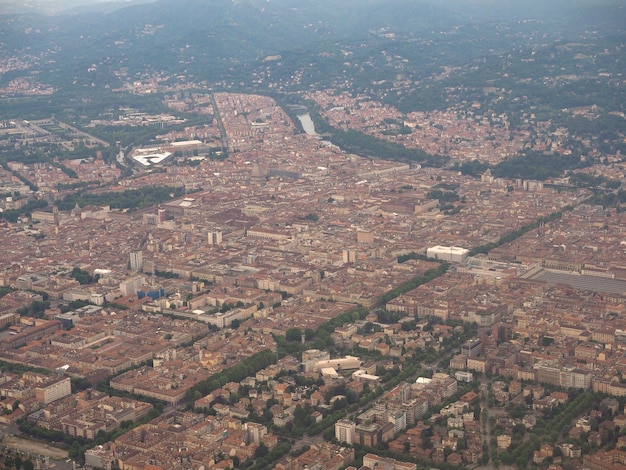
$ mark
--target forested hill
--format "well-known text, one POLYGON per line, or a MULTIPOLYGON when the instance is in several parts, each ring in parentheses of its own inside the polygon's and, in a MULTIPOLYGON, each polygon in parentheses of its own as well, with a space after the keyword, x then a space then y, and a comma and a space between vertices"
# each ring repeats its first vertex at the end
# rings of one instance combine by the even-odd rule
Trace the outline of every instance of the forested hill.
POLYGON ((30 15, 26 18, 12 18, 3 36, 16 36, 28 29, 32 44, 22 43, 26 47, 44 47, 37 39, 43 36, 75 52, 88 46, 88 51, 116 50, 126 52, 139 51, 144 44, 164 46, 163 53, 174 52, 180 47, 206 52, 218 56, 234 58, 247 58, 328 41, 341 41, 347 38, 366 38, 369 32, 384 29, 397 32, 416 32, 433 28, 446 28, 461 22, 461 17, 440 6, 434 6, 429 1, 411 0, 322 0, 310 1, 288 0, 239 0, 161 0, 153 3, 133 5, 106 14, 99 11, 77 15, 61 15, 54 18, 30 15), (45 29, 31 36, 29 27, 35 27, 40 23, 45 29))
POLYGON ((442 34, 458 34, 451 39, 462 45, 467 31, 482 38, 484 49, 477 47, 463 54, 479 54, 486 50, 504 50, 517 44, 515 34, 485 35, 484 22, 515 21, 523 28, 534 28, 549 35, 565 37, 575 31, 600 28, 608 34, 623 32, 625 21, 625 8, 618 0, 552 0, 548 2, 512 0, 506 2, 491 0, 446 1, 429 0, 160 0, 153 3, 135 4, 105 13, 102 9, 54 16, 27 14, 0 16, 4 27, 0 29, 0 56, 30 55, 37 56, 46 79, 58 86, 84 78, 85 70, 96 64, 98 68, 94 81, 113 80, 113 70, 126 67, 131 73, 160 71, 204 77, 210 80, 221 79, 233 66, 283 53, 305 51, 312 54, 340 50, 345 42, 371 44, 372 38, 395 39, 442 34))

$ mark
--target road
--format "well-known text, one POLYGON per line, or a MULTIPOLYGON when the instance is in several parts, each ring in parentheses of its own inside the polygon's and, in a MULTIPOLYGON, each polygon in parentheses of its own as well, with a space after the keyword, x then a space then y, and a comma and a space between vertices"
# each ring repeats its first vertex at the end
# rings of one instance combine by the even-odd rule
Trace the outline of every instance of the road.
MULTIPOLYGON (((488 398, 489 394, 489 384, 485 381, 482 380, 479 388, 481 392, 480 400, 481 404, 481 414, 480 418, 483 449, 485 448, 485 444, 488 449, 490 448, 491 434, 491 426, 489 422, 490 413, 494 410, 489 409, 489 402, 488 398), (484 410, 487 412, 485 416, 484 410)), ((491 470, 495 468, 490 459, 489 463, 481 467, 491 470)))
MULTIPOLYGON (((489 417, 494 417, 495 418, 500 415, 507 414, 498 408, 489 407, 489 380, 484 378, 480 380, 481 401, 481 414, 480 418, 481 424, 481 428, 483 447, 486 442, 489 453, 491 448, 490 444, 492 436, 492 431, 489 417), (482 412, 482 411, 486 411, 486 417, 482 412)), ((477 468, 488 470, 496 470, 497 468, 492 461, 493 456, 491 456, 489 463, 485 465, 481 465, 477 468)))

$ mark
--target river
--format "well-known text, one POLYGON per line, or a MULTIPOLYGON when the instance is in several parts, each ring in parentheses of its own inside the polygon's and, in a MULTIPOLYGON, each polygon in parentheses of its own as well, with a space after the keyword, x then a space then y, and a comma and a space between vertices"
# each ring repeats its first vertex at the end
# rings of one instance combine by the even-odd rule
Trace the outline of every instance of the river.
POLYGON ((300 121, 305 132, 309 135, 313 136, 317 136, 318 135, 315 130, 315 126, 308 112, 303 114, 298 114, 297 117, 300 121))

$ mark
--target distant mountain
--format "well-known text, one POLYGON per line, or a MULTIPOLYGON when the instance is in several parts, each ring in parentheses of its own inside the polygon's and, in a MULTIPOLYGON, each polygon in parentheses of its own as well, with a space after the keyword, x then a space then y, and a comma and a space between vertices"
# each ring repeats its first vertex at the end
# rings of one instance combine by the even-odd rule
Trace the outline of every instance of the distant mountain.
MULTIPOLYGON (((297 51, 315 52, 336 50, 346 43, 369 42, 372 37, 393 37, 414 38, 422 35, 455 30, 468 23, 477 24, 488 21, 515 20, 531 17, 543 23, 546 31, 562 31, 565 37, 571 31, 595 25, 594 19, 608 31, 624 31, 624 9, 618 0, 553 0, 540 2, 536 0, 332 0, 160 0, 151 3, 126 6, 109 11, 78 10, 58 16, 44 16, 31 14, 7 15, 0 19, 4 26, 0 30, 0 55, 45 54, 49 70, 45 77, 60 87, 68 81, 90 80, 94 82, 112 80, 112 71, 123 67, 131 73, 153 70, 162 70, 176 74, 187 74, 214 79, 236 66, 268 56, 297 51), (95 65, 98 71, 86 76, 85 71, 95 65)), ((499 46, 506 47, 513 35, 498 37, 499 46)), ((12 0, 0 0, 0 6, 10 4, 12 0)), ((85 0, 66 0, 77 4, 85 0)))
POLYGON ((302 49, 315 50, 323 45, 365 40, 372 32, 415 33, 435 27, 446 29, 462 20, 444 8, 435 6, 426 1, 404 0, 312 0, 161 0, 153 3, 128 6, 108 13, 92 12, 81 14, 51 16, 19 15, 7 16, 6 27, 0 34, 0 51, 6 55, 17 53, 39 54, 46 53, 52 61, 52 74, 58 87, 67 77, 80 79, 86 69, 96 64, 100 69, 126 67, 131 71, 150 70, 164 70, 173 73, 190 73, 215 78, 232 66, 285 51, 302 49))
MULTIPOLYGON (((205 46, 212 47, 222 44, 233 46, 238 45, 245 57, 278 52, 282 50, 312 45, 320 42, 364 38, 369 31, 385 28, 398 32, 416 32, 435 27, 448 27, 459 22, 461 18, 453 16, 447 9, 432 6, 429 2, 412 0, 318 0, 314 1, 292 0, 162 0, 149 5, 138 5, 118 10, 91 23, 87 17, 90 34, 101 34, 105 39, 117 41, 139 35, 151 42, 155 41, 181 47, 205 46), (141 34, 146 24, 158 27, 153 34, 141 34)), ((78 23, 78 30, 84 30, 85 23, 78 23)))

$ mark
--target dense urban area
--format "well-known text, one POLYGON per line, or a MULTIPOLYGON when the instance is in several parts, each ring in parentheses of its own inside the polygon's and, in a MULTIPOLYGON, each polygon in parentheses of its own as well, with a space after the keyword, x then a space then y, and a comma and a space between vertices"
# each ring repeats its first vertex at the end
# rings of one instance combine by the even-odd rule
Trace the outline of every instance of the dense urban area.
MULTIPOLYGON (((255 55, 244 34, 241 64, 228 57, 233 43, 216 45, 215 68, 208 67, 201 40, 180 46, 169 59, 141 45, 170 33, 171 1, 156 2, 164 13, 136 23, 127 37, 103 24, 73 44, 82 16, 71 26, 55 26, 53 14, 42 19, 57 43, 29 26, 30 14, 3 13, 7 28, 0 36, 0 464, 6 469, 206 470, 214 469, 349 470, 485 469, 614 470, 626 468, 626 153, 624 9, 616 2, 602 29, 568 24, 569 36, 537 20, 498 21, 461 27, 441 21, 418 35, 376 25, 376 14, 365 39, 328 43, 332 29, 321 21, 305 25, 326 40, 308 50, 280 50, 268 19, 264 53, 255 55)), ((214 1, 260 14, 259 30, 275 5, 214 1)), ((232 37, 238 39, 251 20, 241 13, 232 37)), ((125 9, 108 12, 118 26, 125 9)))

